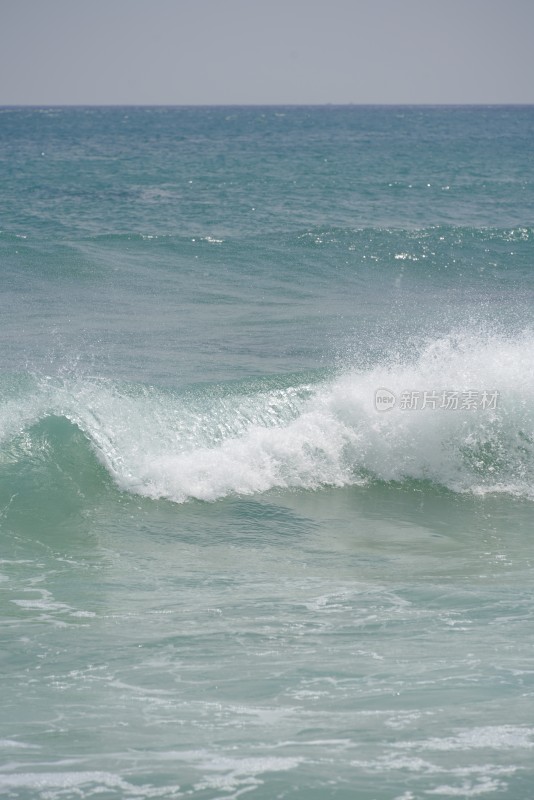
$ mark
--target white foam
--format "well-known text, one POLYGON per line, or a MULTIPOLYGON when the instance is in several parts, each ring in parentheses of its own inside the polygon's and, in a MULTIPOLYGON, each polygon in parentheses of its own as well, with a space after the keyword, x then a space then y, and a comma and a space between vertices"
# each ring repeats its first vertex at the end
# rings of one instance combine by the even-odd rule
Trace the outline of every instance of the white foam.
POLYGON ((169 423, 168 414, 157 414, 137 431, 135 451, 127 442, 119 443, 112 431, 108 432, 112 448, 100 450, 121 487, 153 497, 164 497, 180 502, 190 498, 212 500, 231 494, 250 494, 276 487, 316 488, 322 485, 340 486, 360 482, 369 476, 383 480, 426 479, 458 491, 502 491, 532 497, 534 472, 533 431, 534 381, 528 364, 532 351, 530 338, 525 342, 480 342, 447 340, 430 344, 414 365, 379 368, 364 372, 346 374, 315 389, 309 397, 299 397, 294 387, 275 397, 279 407, 269 416, 274 400, 268 393, 248 399, 252 408, 246 416, 237 402, 211 410, 218 422, 219 436, 212 437, 214 418, 200 419, 186 434, 169 423), (470 411, 406 411, 399 408, 381 415, 373 406, 375 388, 386 385, 399 396, 402 391, 444 389, 500 391, 502 409, 470 411))
POLYGON ((492 726, 478 727, 463 731, 459 731, 456 735, 449 737, 432 738, 421 741, 398 743, 397 747, 436 751, 446 751, 476 749, 508 750, 517 748, 528 749, 534 748, 534 728, 530 728, 508 725, 492 726))
POLYGON ((96 794, 105 791, 122 792, 125 796, 152 797, 169 797, 176 796, 179 790, 179 786, 154 787, 133 785, 119 776, 112 773, 100 771, 83 771, 79 772, 33 772, 14 774, 0 774, 0 791, 7 792, 19 789, 25 789, 32 792, 47 791, 47 797, 55 797, 64 796, 64 792, 69 790, 78 795, 81 789, 89 784, 95 785, 92 793, 96 794))
MULTIPOLYGON (((414 359, 400 358, 393 363, 358 371, 350 371, 318 385, 296 385, 235 392, 211 390, 184 397, 151 389, 121 388, 108 381, 70 379, 58 385, 43 381, 48 413, 66 417, 83 429, 101 460, 121 489, 151 497, 183 502, 192 498, 211 501, 233 494, 253 494, 275 488, 315 488, 326 485, 343 486, 375 479, 384 481, 427 480, 456 491, 477 493, 504 492, 534 499, 534 374, 530 368, 534 354, 534 335, 527 333, 517 339, 466 333, 429 342, 414 359), (386 386, 398 399, 403 391, 498 391, 500 404, 494 409, 446 411, 442 409, 404 410, 398 405, 384 414, 374 408, 375 390, 386 386)), ((4 429, 19 430, 25 420, 33 420, 46 402, 31 397, 28 408, 16 411, 10 404, 4 429)))
POLYGON ((506 789, 506 785, 501 781, 491 778, 487 778, 475 783, 466 781, 460 786, 442 785, 425 791, 425 794, 430 795, 443 796, 460 797, 464 798, 484 795, 490 792, 502 791, 506 789))
MULTIPOLYGON (((257 787, 263 783, 260 777, 266 773, 291 771, 299 766, 305 760, 299 757, 269 757, 231 758, 212 754, 211 758, 197 766, 207 773, 202 780, 195 785, 195 791, 216 790, 227 792, 242 789, 242 787, 257 787)), ((232 796, 237 797, 239 792, 232 796)))
POLYGON ((0 748, 6 748, 21 749, 39 749, 39 746, 35 745, 28 744, 17 740, 9 739, 0 739, 0 748))

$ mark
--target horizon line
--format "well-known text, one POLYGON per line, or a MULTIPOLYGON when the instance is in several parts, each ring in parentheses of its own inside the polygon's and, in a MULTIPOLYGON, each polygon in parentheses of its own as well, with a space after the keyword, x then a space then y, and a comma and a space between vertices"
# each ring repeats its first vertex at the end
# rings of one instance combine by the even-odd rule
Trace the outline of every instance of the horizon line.
POLYGON ((337 103, 333 102, 307 103, 270 102, 264 103, 125 103, 47 103, 0 103, 0 108, 134 108, 330 108, 401 108, 448 108, 477 107, 481 108, 526 107, 534 107, 534 102, 476 102, 390 102, 378 103, 364 102, 351 102, 337 103))

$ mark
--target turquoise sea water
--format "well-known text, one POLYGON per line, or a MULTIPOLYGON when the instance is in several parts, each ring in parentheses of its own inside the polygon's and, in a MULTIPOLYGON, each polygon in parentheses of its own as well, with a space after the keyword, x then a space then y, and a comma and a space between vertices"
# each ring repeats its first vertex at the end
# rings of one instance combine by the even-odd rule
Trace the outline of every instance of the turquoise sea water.
POLYGON ((530 107, 454 108, 2 108, 0 116, 0 797, 21 799, 128 798, 272 798, 392 800, 482 797, 528 800, 534 796, 534 304, 534 109, 530 107), (390 411, 377 407, 376 392, 393 402, 390 411))

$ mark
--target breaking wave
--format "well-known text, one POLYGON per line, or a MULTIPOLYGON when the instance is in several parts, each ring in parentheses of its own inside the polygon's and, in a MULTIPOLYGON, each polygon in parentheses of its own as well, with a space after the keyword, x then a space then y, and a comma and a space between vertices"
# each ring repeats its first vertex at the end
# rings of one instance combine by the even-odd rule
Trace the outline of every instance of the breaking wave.
POLYGON ((247 495, 277 488, 314 489, 379 481, 425 480, 457 492, 504 492, 534 500, 534 377, 531 367, 534 350, 534 334, 527 332, 516 338, 459 334, 427 342, 414 357, 324 378, 296 376, 201 387, 177 394, 146 386, 123 385, 106 380, 73 377, 61 380, 41 377, 32 382, 5 382, 0 411, 0 463, 49 458, 61 450, 60 438, 65 436, 65 426, 77 431, 76 447, 91 447, 119 489, 152 498, 165 498, 178 503, 193 499, 211 501, 230 495, 247 495), (385 413, 375 409, 375 391, 384 388, 395 398, 395 406, 385 413), (460 398, 456 406, 442 407, 443 393, 460 398), (408 409, 407 397, 419 407, 408 409), (485 391, 493 402, 481 402, 485 391))

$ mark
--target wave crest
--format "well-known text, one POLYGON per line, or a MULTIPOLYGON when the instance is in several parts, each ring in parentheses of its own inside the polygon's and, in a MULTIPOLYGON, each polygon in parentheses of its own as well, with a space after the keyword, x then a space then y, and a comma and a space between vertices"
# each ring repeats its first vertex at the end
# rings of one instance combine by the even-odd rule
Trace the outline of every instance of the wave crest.
POLYGON ((398 360, 364 370, 349 371, 324 381, 276 379, 234 386, 209 387, 179 395, 146 387, 124 387, 108 381, 73 379, 60 383, 44 379, 22 399, 9 399, 1 405, 0 431, 7 440, 48 415, 64 416, 80 428, 121 490, 182 503, 190 499, 211 500, 234 494, 250 494, 276 488, 315 489, 324 485, 340 486, 374 481, 426 480, 458 492, 506 492, 534 499, 534 378, 531 371, 534 338, 528 332, 518 339, 462 334, 428 342, 410 362, 398 360), (497 391, 499 400, 495 407, 448 410, 437 408, 406 410, 399 403, 385 414, 375 410, 375 390, 384 386, 399 399, 403 392, 447 391, 468 392, 497 391))

